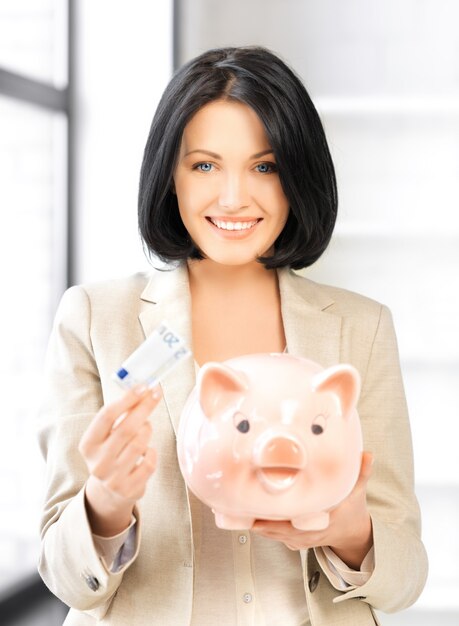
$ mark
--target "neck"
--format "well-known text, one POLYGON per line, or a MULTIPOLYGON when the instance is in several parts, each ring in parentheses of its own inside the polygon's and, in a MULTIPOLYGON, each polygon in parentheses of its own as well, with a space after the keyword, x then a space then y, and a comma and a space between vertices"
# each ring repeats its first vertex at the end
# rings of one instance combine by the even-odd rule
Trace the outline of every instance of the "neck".
POLYGON ((260 263, 256 262, 243 265, 224 265, 213 261, 209 259, 199 260, 188 260, 188 271, 191 285, 196 287, 205 285, 210 286, 216 289, 229 289, 242 288, 246 286, 253 287, 255 280, 257 285, 272 283, 277 283, 277 274, 276 270, 266 270, 264 266, 260 263))

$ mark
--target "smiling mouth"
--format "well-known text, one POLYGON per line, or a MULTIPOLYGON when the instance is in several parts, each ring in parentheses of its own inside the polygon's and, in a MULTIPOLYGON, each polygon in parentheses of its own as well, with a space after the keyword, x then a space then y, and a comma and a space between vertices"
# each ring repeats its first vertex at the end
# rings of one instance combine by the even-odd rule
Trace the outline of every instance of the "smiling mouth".
POLYGON ((260 222, 262 218, 257 218, 253 220, 236 221, 232 221, 222 220, 216 218, 210 217, 206 217, 206 219, 219 229, 227 231, 245 231, 249 230, 253 228, 260 222))
POLYGON ((264 467, 258 469, 258 476, 261 481, 269 491, 277 492, 286 490, 292 486, 299 472, 299 470, 295 468, 285 467, 264 467))

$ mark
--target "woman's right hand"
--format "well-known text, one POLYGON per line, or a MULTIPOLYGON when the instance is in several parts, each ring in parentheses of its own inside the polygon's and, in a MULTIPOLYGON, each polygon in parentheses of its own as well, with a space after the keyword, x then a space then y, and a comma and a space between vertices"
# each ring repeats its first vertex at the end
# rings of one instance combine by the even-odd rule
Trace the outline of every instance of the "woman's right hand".
POLYGON ((93 419, 80 441, 78 448, 86 463, 90 475, 85 488, 86 508, 92 532, 105 537, 113 536, 123 531, 129 526, 135 502, 144 495, 148 479, 156 469, 156 450, 148 445, 152 434, 152 428, 148 417, 157 405, 161 397, 160 388, 150 389, 135 388, 127 391, 119 400, 103 406, 93 419))

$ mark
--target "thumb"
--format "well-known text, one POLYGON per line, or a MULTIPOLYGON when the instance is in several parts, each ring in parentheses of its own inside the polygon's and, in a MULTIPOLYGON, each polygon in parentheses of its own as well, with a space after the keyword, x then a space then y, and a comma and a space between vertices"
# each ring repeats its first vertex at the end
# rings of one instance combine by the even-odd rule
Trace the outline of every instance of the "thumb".
POLYGON ((372 471, 372 467, 374 462, 374 458, 372 453, 363 450, 362 455, 360 473, 357 482, 358 486, 366 486, 367 483, 371 475, 372 471))

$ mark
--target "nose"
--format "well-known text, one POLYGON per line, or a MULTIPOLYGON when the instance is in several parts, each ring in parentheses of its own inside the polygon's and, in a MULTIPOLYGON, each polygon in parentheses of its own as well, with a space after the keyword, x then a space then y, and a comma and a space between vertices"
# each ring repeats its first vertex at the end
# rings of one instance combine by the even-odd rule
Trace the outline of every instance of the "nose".
POLYGON ((272 437, 261 443, 255 453, 255 460, 258 465, 263 468, 281 468, 302 469, 306 463, 306 454, 303 445, 293 436, 282 435, 272 437))
POLYGON ((250 201, 246 182, 243 176, 234 173, 226 175, 222 181, 219 196, 219 206, 231 211, 236 211, 242 208, 248 207, 250 205, 250 201))

